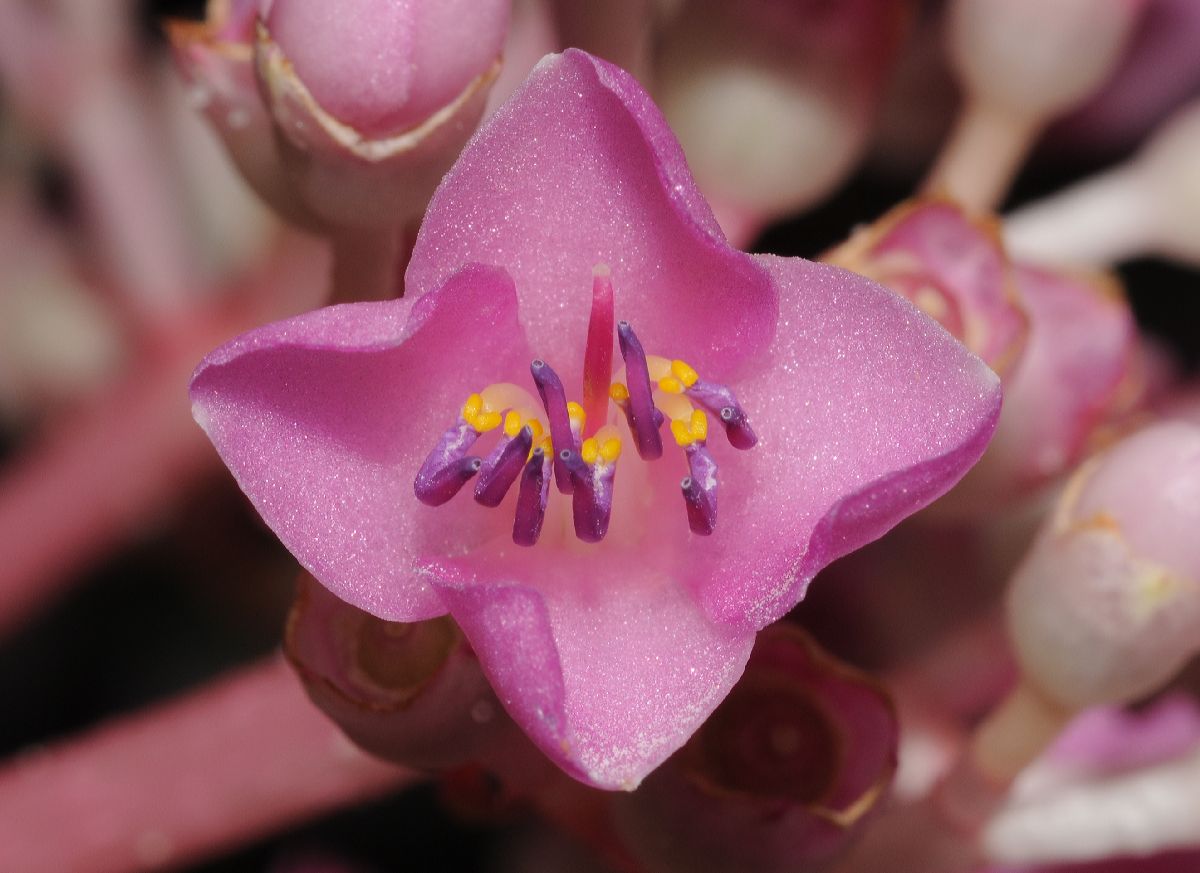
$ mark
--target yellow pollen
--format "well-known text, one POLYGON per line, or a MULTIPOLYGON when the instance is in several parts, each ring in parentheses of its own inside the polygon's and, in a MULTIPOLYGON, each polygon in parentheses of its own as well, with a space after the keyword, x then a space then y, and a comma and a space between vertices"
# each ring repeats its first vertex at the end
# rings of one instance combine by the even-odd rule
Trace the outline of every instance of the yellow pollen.
POLYGON ((567 409, 572 425, 577 427, 582 428, 586 421, 586 414, 584 409, 581 404, 572 401, 567 403, 567 409))
POLYGON ((682 447, 686 447, 696 442, 706 440, 708 427, 706 414, 701 410, 696 409, 692 411, 689 419, 676 418, 671 421, 671 432, 677 444, 682 447))
POLYGON ((619 404, 627 401, 629 397, 628 389, 623 383, 615 382, 610 387, 609 394, 611 399, 619 404))
POLYGON ((512 439, 520 433, 522 427, 521 415, 515 411, 509 411, 504 418, 503 427, 505 435, 512 439))
POLYGON ((498 427, 502 424, 503 418, 499 412, 491 411, 487 411, 477 415, 470 423, 474 429, 481 433, 490 431, 498 427))
POLYGON ((470 423, 479 414, 483 407, 483 400, 480 394, 474 393, 468 397, 463 406, 461 414, 463 419, 470 423))
POLYGON ((671 362, 671 374, 685 387, 691 387, 698 379, 698 373, 689 365, 684 361, 676 359, 671 362))
POLYGON ((534 445, 537 445, 543 433, 543 427, 539 419, 531 418, 525 422, 531 429, 533 437, 534 445))
POLYGON ((599 443, 594 437, 583 441, 580 452, 583 460, 590 465, 594 464, 600 452, 599 443))
POLYGON ((678 379, 672 376, 668 376, 659 380, 658 387, 663 391, 672 394, 679 394, 683 393, 684 387, 683 383, 678 379))
POLYGON ((619 437, 613 437, 603 442, 600 448, 600 456, 606 463, 611 464, 615 462, 621 454, 622 444, 619 437))

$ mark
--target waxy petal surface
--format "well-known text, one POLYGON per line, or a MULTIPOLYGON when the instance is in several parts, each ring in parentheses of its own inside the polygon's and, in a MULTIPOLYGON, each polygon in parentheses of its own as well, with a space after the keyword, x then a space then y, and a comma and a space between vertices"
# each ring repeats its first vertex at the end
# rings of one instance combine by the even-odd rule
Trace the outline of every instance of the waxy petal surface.
POLYGON ((438 595, 411 571, 417 555, 468 548, 475 539, 502 532, 502 520, 470 502, 432 524, 413 494, 413 476, 430 448, 429 437, 453 421, 468 393, 490 382, 494 366, 515 367, 529 358, 516 317, 516 301, 510 280, 500 271, 472 266, 456 274, 440 289, 420 299, 341 305, 254 330, 214 351, 198 367, 191 388, 194 414, 260 514, 299 561, 331 591, 355 606, 387 620, 414 621, 446 612, 438 595))
POLYGON ((499 563, 487 552, 438 567, 439 587, 451 612, 469 638, 502 702, 545 754, 578 779, 603 788, 628 790, 684 743, 723 698, 740 675, 753 645, 753 633, 725 630, 709 621, 683 586, 660 567, 641 568, 641 574, 621 560, 598 560, 594 550, 582 547, 567 555, 539 556, 531 550, 499 563))
POLYGON ((1001 393, 997 376, 944 331, 895 294, 844 270, 794 259, 757 256, 778 287, 781 306, 779 330, 755 374, 735 386, 761 440, 754 451, 723 457, 722 520, 712 537, 694 542, 688 554, 692 566, 708 567, 707 579, 697 592, 709 613, 720 622, 761 627, 785 614, 799 600, 814 574, 833 560, 881 536, 903 518, 937 498, 959 480, 983 452, 1000 412, 1001 393))
POLYGON ((544 59, 516 95, 481 128, 433 198, 416 243, 406 279, 407 294, 420 294, 436 287, 461 264, 475 261, 503 266, 513 277, 521 303, 521 319, 532 347, 555 368, 567 385, 579 384, 594 265, 611 267, 616 313, 633 324, 648 350, 675 339, 714 378, 725 378, 768 341, 776 319, 776 303, 765 275, 747 258, 729 247, 691 177, 679 146, 649 96, 625 72, 576 50, 544 59))

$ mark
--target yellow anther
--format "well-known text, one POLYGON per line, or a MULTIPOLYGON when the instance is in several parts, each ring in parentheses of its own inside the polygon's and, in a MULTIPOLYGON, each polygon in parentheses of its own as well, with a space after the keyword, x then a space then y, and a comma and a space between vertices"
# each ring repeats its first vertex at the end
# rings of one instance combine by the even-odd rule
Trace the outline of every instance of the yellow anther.
POLYGON ((684 384, 678 379, 673 376, 668 376, 659 380, 658 387, 663 391, 672 394, 681 394, 684 390, 684 384))
POLYGON ((708 425, 707 416, 703 410, 697 409, 692 412, 689 423, 689 430, 695 440, 702 441, 707 440, 708 425))
POLYGON ((682 447, 690 445, 695 439, 690 430, 687 422, 680 419, 673 419, 671 422, 671 432, 677 444, 682 447))
POLYGON ((619 457, 621 453, 622 445, 620 438, 614 437, 604 441, 600 448, 600 455, 606 464, 613 464, 619 457))
POLYGON ((470 422, 473 428, 480 433, 488 432, 498 427, 502 424, 503 418, 499 412, 491 411, 487 411, 479 414, 470 422))
POLYGON ((584 440, 581 446, 580 453, 583 460, 589 465, 594 464, 600 453, 600 449, 598 441, 594 438, 589 438, 584 440))
POLYGON ((689 365, 684 361, 676 359, 671 362, 671 374, 685 387, 691 387, 698 379, 698 373, 689 365))
POLYGON ((567 403, 567 411, 572 424, 582 427, 586 420, 586 414, 584 409, 581 404, 573 401, 567 403))
POLYGON ((628 400, 629 396, 628 388, 622 382, 615 382, 610 386, 609 395, 612 400, 618 403, 622 403, 628 400))
POLYGON ((535 418, 531 418, 524 423, 531 428, 533 436, 534 445, 538 444, 544 430, 540 420, 535 418))
POLYGON ((481 395, 477 393, 473 393, 466 400, 462 408, 462 418, 469 423, 479 414, 483 407, 483 400, 481 395))
POLYGON ((522 428, 522 423, 520 414, 515 411, 509 411, 504 418, 503 428, 506 436, 513 438, 519 434, 522 428))

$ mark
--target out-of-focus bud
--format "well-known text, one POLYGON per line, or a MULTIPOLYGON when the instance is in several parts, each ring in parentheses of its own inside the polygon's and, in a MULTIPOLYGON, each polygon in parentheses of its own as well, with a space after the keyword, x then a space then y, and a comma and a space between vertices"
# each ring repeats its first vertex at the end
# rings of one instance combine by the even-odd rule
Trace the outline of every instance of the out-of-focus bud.
POLYGON ((264 21, 260 20, 255 51, 258 74, 279 132, 287 168, 306 205, 333 226, 389 226, 420 215, 428 198, 479 120, 490 85, 500 67, 499 57, 508 24, 509 0, 415 0, 403 3, 375 0, 330 3, 319 0, 274 0, 264 21))
POLYGON ((1002 376, 1022 353, 1028 324, 1000 238, 998 225, 993 219, 968 216, 961 207, 948 200, 928 197, 900 205, 873 224, 855 232, 851 238, 824 256, 822 260, 854 271, 887 285, 940 323, 1002 376))
POLYGON ((321 224, 293 189, 286 174, 270 118, 262 101, 255 78, 253 57, 254 27, 260 0, 209 0, 205 22, 168 21, 166 30, 177 66, 188 82, 191 101, 203 111, 221 138, 231 158, 246 181, 265 202, 288 221, 311 230, 320 230, 321 224))
POLYGON ((1018 114, 1049 117, 1074 106, 1101 85, 1116 65, 1145 0, 1054 0, 956 0, 951 5, 948 43, 951 59, 962 82, 974 99, 984 99, 1018 114))
POLYGON ((413 624, 382 621, 336 598, 307 573, 302 573, 286 632, 285 651, 314 703, 342 728, 349 738, 365 750, 384 759, 409 766, 439 769, 479 760, 499 730, 507 729, 507 719, 458 627, 447 616, 413 624))
POLYGON ((772 219, 801 209, 825 197, 852 170, 862 155, 883 81, 902 35, 906 7, 902 4, 857 0, 830 4, 816 0, 794 3, 753 0, 731 4, 720 0, 691 0, 664 34, 658 52, 654 83, 654 96, 683 145, 693 172, 733 244, 746 245, 772 219))
POLYGON ((1018 210, 1006 221, 1006 238, 1014 253, 1034 263, 1104 265, 1145 254, 1164 255, 1200 265, 1200 237, 1194 230, 1200 223, 1200 103, 1193 103, 1171 118, 1131 162, 1087 180, 1047 200, 1018 210))
POLYGON ((823 653, 798 627, 780 624, 761 633, 742 680, 687 745, 645 781, 635 793, 614 799, 616 826, 630 849, 650 871, 704 872, 817 870, 838 856, 885 794, 896 768, 897 718, 888 695, 873 679, 823 653))
MULTIPOLYGON (((1195 810, 1200 809, 1200 709, 1193 698, 1180 694, 1157 702, 1146 711, 1134 713, 1112 708, 1093 709, 1077 718, 1051 748, 1020 777, 1008 802, 987 826, 984 840, 988 857, 1014 865, 1075 863, 1129 854, 1145 855, 1180 847, 1196 847, 1200 833, 1195 810)), ((1169 869, 1193 870, 1197 861, 1194 855, 1189 865, 1169 869)))
POLYGON ((973 210, 988 211, 997 207, 1039 130, 1051 119, 1080 103, 1102 84, 1114 68, 1146 0, 1055 0, 956 0, 951 4, 947 41, 951 61, 966 94, 966 105, 952 139, 948 142, 930 178, 929 187, 956 197, 973 210))
POLYGON ((941 511, 992 511, 1051 482, 1077 464, 1101 437, 1112 438, 1107 425, 1122 420, 1143 395, 1135 321, 1118 284, 1108 276, 1076 276, 1017 265, 1012 272, 1030 320, 1029 338, 1018 362, 1006 379, 1004 407, 993 439, 980 462, 951 493, 941 511))
POLYGON ((1056 510, 1011 583, 1008 606, 1010 631, 1026 680, 1048 699, 1068 709, 1126 701, 1156 690, 1200 649, 1200 497, 1200 429, 1170 422, 1138 432, 1082 468, 1067 487, 1056 510))

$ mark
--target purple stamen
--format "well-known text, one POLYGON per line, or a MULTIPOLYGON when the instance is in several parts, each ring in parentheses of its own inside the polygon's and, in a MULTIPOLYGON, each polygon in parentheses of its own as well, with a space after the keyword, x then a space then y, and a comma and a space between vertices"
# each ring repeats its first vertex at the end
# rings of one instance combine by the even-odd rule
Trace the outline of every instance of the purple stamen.
POLYGON ((714 531, 717 515, 717 464, 702 441, 697 441, 685 447, 690 475, 681 483, 691 530, 700 535, 709 535, 714 531))
POLYGON ((639 455, 646 460, 654 460, 661 457, 663 450, 661 437, 658 428, 663 419, 661 413, 656 416, 645 353, 630 324, 621 320, 617 326, 621 353, 626 366, 629 397, 627 413, 630 428, 639 455))
POLYGON ((504 436, 484 462, 474 492, 475 501, 485 506, 494 507, 499 505, 524 468, 533 440, 533 431, 527 424, 513 437, 504 436))
POLYGON ((757 442, 757 437, 750 425, 746 415, 732 391, 723 385, 698 380, 684 390, 685 395, 695 401, 712 414, 718 417, 725 429, 728 440, 733 447, 742 450, 753 448, 757 442))
MULTIPOLYGON (((547 415, 552 443, 557 448, 578 448, 572 431, 565 391, 560 379, 550 366, 538 358, 531 363, 531 372, 547 415)), ((571 494, 571 479, 569 471, 557 455, 554 459, 554 478, 560 493, 571 494)))
POLYGON ((419 471, 414 482, 414 492, 418 499, 430 506, 439 506, 451 499, 480 468, 482 461, 476 457, 465 457, 467 451, 477 439, 480 434, 461 417, 456 423, 446 430, 426 459, 419 471))
POLYGON ((523 546, 532 546, 537 542, 543 525, 548 498, 549 482, 549 461, 543 448, 537 447, 524 466, 518 496, 512 536, 515 544, 523 546))
POLYGON ((615 476, 615 465, 594 466, 587 464, 576 450, 565 450, 559 453, 559 457, 570 471, 573 486, 572 499, 573 519, 576 535, 582 541, 591 543, 600 542, 606 536, 611 515, 613 480, 615 476))

